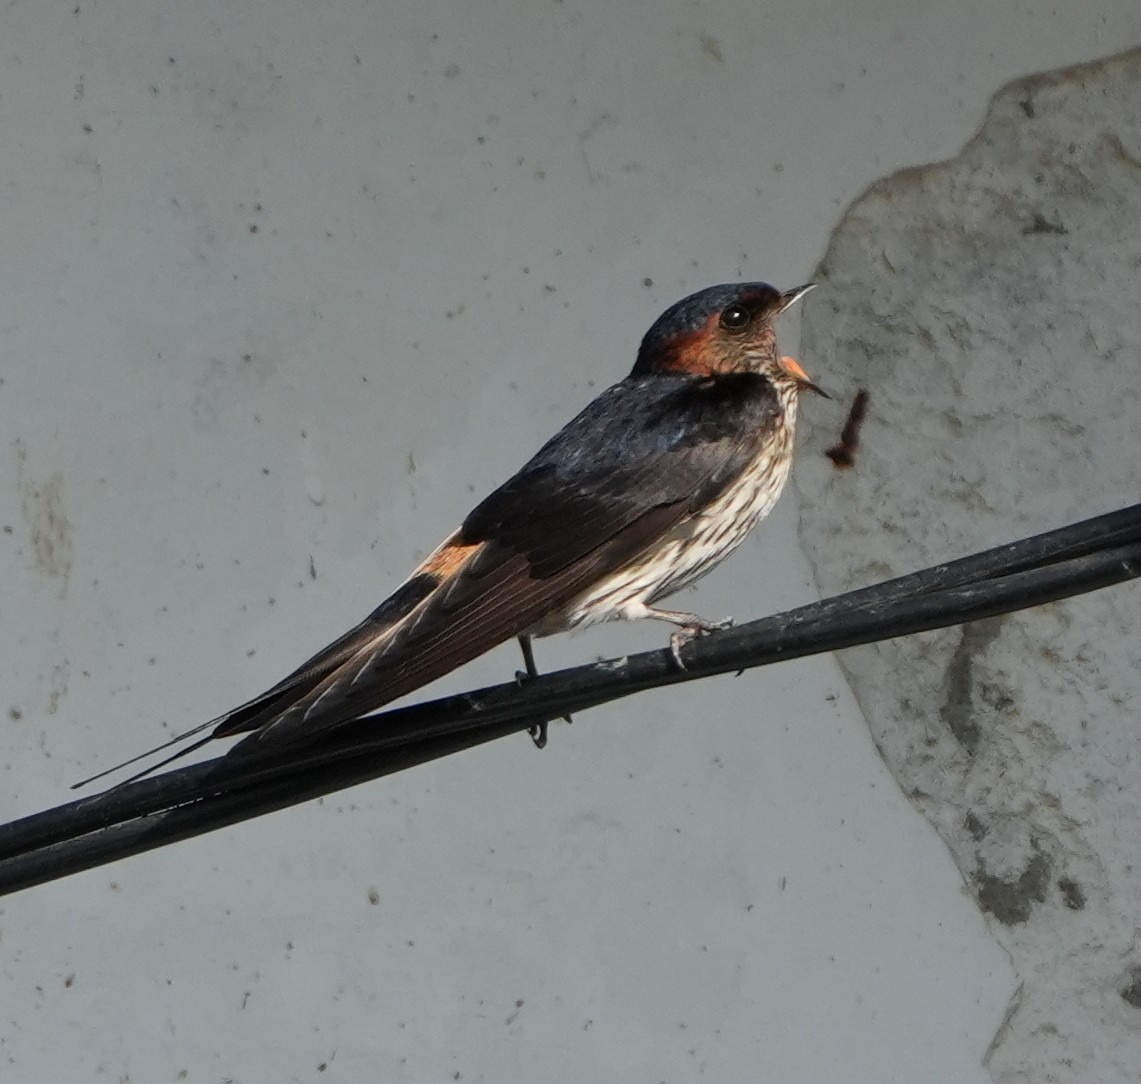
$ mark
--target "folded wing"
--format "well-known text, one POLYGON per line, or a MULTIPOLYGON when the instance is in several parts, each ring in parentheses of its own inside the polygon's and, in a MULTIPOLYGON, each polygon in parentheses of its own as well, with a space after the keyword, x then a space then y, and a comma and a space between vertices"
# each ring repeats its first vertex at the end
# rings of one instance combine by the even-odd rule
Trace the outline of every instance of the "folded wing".
POLYGON ((631 377, 602 394, 540 450, 526 466, 475 508, 461 528, 424 562, 403 586, 367 619, 263 695, 220 720, 215 736, 254 730, 233 752, 248 753, 283 743, 308 742, 335 727, 413 691, 555 613, 607 575, 623 567, 717 497, 748 468, 779 419, 779 403, 770 383, 760 374, 737 373, 714 377, 662 376, 631 377))

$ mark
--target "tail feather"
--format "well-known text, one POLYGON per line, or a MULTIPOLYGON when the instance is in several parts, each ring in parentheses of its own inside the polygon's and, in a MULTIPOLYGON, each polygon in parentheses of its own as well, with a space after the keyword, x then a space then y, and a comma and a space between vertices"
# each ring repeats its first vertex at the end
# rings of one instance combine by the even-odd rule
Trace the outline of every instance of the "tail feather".
MULTIPOLYGON (((74 790, 79 789, 150 757, 216 725, 218 720, 212 720, 175 735, 166 741, 115 765, 102 770, 71 785, 70 789, 74 790)), ((124 781, 120 785, 140 779, 152 773, 162 766, 186 755, 214 738, 211 734, 124 781)))
POLYGON ((420 569, 424 576, 436 576, 436 584, 406 616, 386 630, 384 636, 364 646, 231 750, 232 755, 251 755, 285 745, 317 741, 325 732, 416 690, 504 642, 523 633, 562 608, 591 585, 644 550, 648 539, 660 538, 680 514, 669 506, 652 510, 595 549, 545 576, 536 576, 528 557, 494 541, 443 548, 420 569))
POLYGON ((151 774, 216 739, 256 730, 283 714, 290 706, 310 693, 348 660, 368 648, 377 649, 434 593, 448 567, 454 563, 454 551, 459 548, 457 531, 426 559, 400 587, 360 623, 317 653, 271 688, 228 712, 180 733, 141 753, 73 784, 72 789, 78 789, 171 748, 205 731, 209 734, 124 781, 131 782, 151 774))

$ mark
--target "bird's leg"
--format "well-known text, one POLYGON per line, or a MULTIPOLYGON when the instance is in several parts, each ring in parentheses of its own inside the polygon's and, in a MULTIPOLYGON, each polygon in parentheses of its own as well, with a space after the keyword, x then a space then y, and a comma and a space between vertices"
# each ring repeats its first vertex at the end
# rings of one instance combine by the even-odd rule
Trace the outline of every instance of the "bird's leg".
MULTIPOLYGON (((516 682, 521 687, 528 681, 538 677, 539 673, 535 662, 531 636, 524 634, 518 635, 518 641, 524 658, 525 670, 516 672, 516 682)), ((532 740, 537 748, 542 749, 546 746, 548 724, 545 720, 533 725, 529 731, 532 740)), ((568 724, 573 721, 570 714, 562 717, 568 724)))
POLYGON ((733 626, 734 622, 733 618, 729 617, 719 621, 712 621, 691 613, 658 609, 646 607, 644 616, 667 621, 680 627, 670 635, 670 648, 672 656, 680 670, 686 669, 680 654, 681 648, 699 636, 715 631, 727 629, 733 626))
POLYGON ((521 686, 528 680, 540 676, 535 662, 531 636, 527 634, 520 634, 517 638, 524 659, 525 671, 516 671, 516 681, 521 686))

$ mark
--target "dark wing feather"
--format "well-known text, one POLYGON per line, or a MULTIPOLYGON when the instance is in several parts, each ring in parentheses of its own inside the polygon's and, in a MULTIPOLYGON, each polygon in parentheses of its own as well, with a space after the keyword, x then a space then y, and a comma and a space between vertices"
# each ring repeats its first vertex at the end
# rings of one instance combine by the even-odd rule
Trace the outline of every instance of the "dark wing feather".
POLYGON ((649 509, 671 505, 682 519, 712 502, 745 470, 780 419, 781 406, 769 379, 754 373, 734 373, 713 377, 661 375, 630 378, 604 392, 535 455, 527 465, 477 507, 464 522, 461 535, 465 541, 494 540, 526 555, 536 576, 544 578, 632 524, 649 509))
POLYGON ((439 581, 418 570, 363 621, 317 653, 272 688, 214 721, 213 737, 219 738, 256 729, 279 715, 287 708, 310 692, 348 660, 379 642, 389 630, 406 617, 432 593, 439 581))
POLYGON ((780 418, 780 404, 769 381, 757 373, 709 377, 658 375, 628 379, 603 393, 541 450, 525 467, 478 506, 464 522, 457 539, 470 550, 464 561, 398 623, 377 637, 346 641, 344 651, 359 643, 356 654, 335 653, 333 670, 313 671, 317 683, 282 690, 292 703, 233 750, 244 753, 287 742, 306 742, 328 729, 403 696, 527 629, 645 551, 677 525, 715 499, 748 467, 780 418))
MULTIPOLYGON (((348 659, 382 641, 386 631, 395 627, 412 612, 438 586, 439 578, 423 573, 418 569, 411 577, 363 621, 312 657, 281 681, 255 698, 222 715, 183 732, 152 748, 74 784, 73 790, 176 745, 181 745, 178 751, 126 780, 122 785, 144 777, 198 749, 212 740, 255 729, 276 718, 314 689, 348 659), (190 738, 207 730, 211 731, 206 737, 189 744, 183 744, 190 738)), ((439 550, 454 542, 457 536, 453 536, 439 550)))

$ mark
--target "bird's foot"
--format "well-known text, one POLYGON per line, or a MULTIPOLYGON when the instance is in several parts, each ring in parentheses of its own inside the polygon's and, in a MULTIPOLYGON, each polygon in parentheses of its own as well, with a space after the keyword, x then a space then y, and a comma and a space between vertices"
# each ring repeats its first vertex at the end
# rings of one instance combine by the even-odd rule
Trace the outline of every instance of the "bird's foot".
POLYGON ((712 621, 699 618, 694 615, 686 615, 693 619, 687 621, 670 636, 670 649, 673 660, 679 669, 685 671, 687 668, 681 656, 681 649, 694 640, 711 632, 724 630, 733 627, 735 621, 731 616, 719 621, 712 621))
MULTIPOLYGON (((548 722, 544 721, 532 725, 527 731, 537 749, 544 749, 547 743, 548 722)), ((530 680, 539 675, 529 673, 523 670, 517 670, 515 674, 515 680, 518 687, 523 688, 530 680)))
MULTIPOLYGON (((515 679, 518 686, 522 688, 530 681, 540 676, 536 666, 529 636, 519 636, 519 642, 523 653, 526 670, 516 670, 515 679)), ((535 747, 540 750, 546 747, 548 738, 548 721, 544 720, 532 725, 528 731, 535 747)), ((562 717, 569 725, 573 720, 569 714, 562 717)))

